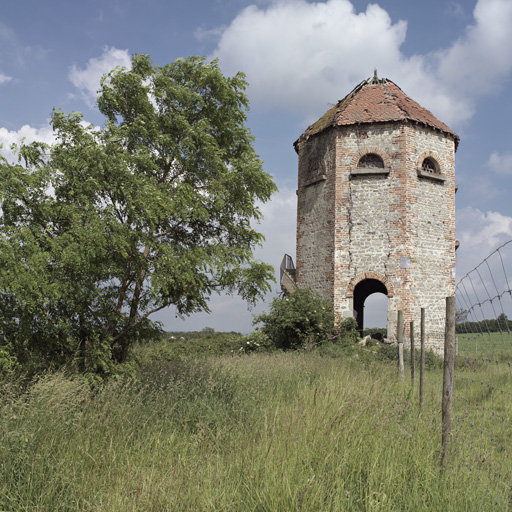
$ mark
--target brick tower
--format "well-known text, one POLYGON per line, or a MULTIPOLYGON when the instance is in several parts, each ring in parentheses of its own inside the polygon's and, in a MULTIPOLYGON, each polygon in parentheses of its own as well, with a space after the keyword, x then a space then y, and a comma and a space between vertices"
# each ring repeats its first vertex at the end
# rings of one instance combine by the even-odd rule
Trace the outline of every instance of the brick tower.
POLYGON ((298 287, 309 287, 333 301, 336 312, 344 317, 355 316, 361 329, 364 321, 364 302, 369 295, 379 291, 388 297, 388 338, 396 338, 396 312, 402 310, 404 314, 405 336, 409 337, 409 322, 414 320, 419 331, 420 308, 426 308, 426 347, 442 351, 444 333, 445 297, 454 294, 455 260, 455 203, 454 158, 459 139, 453 131, 408 96, 393 81, 377 78, 376 73, 373 79, 364 81, 304 132, 294 144, 299 158, 296 266, 295 278, 298 287))

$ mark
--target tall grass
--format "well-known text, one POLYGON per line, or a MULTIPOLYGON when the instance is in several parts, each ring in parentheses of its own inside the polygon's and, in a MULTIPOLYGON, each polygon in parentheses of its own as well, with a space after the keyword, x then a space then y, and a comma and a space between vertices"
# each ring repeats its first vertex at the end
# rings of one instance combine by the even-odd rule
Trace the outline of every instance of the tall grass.
POLYGON ((451 466, 442 474, 439 467, 441 385, 438 371, 427 375, 426 403, 422 412, 418 410, 416 392, 397 379, 394 364, 327 357, 314 352, 212 358, 191 362, 144 359, 137 380, 110 383, 95 393, 83 382, 57 374, 42 378, 21 394, 4 384, 0 409, 0 511, 306 511, 490 510, 485 490, 495 483, 466 469, 454 451, 451 466))

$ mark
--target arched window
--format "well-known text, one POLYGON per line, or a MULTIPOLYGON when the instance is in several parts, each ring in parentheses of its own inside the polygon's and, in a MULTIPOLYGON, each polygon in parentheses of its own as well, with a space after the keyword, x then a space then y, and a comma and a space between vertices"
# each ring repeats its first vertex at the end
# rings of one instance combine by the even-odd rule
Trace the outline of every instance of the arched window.
POLYGON ((374 153, 368 153, 360 158, 357 167, 360 168, 365 168, 369 169, 374 168, 384 168, 384 163, 382 158, 378 155, 374 153))
POLYGON ((439 164, 432 158, 428 157, 423 160, 422 166, 422 170, 429 173, 435 174, 439 174, 440 172, 439 164))

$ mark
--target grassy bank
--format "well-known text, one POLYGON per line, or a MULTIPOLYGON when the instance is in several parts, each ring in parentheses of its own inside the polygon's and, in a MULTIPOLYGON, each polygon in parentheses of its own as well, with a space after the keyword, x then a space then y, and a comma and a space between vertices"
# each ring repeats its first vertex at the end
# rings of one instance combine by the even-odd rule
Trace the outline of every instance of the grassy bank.
POLYGON ((450 467, 441 475, 439 467, 441 382, 438 370, 427 374, 426 406, 421 414, 417 405, 417 392, 397 379, 394 364, 364 361, 356 354, 344 359, 311 352, 227 356, 188 361, 142 358, 137 381, 111 382, 99 391, 91 392, 86 384, 57 374, 40 379, 21 396, 4 382, 0 412, 0 511, 230 511, 485 510, 493 508, 487 493, 501 496, 498 484, 467 468, 454 450, 450 467))

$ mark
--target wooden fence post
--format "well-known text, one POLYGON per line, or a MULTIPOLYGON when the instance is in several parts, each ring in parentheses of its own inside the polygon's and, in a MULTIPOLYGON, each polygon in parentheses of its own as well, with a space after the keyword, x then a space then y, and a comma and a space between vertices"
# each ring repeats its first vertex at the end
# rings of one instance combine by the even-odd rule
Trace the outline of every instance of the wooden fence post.
POLYGON ((414 323, 412 320, 410 323, 410 354, 411 376, 411 384, 414 388, 415 374, 415 354, 414 333, 414 323))
POLYGON ((403 348, 403 312, 398 310, 397 331, 398 353, 398 364, 399 376, 404 379, 404 371, 403 348))
POLYGON ((455 356, 455 311, 456 309, 455 296, 446 298, 446 311, 445 330, 444 353, 443 378, 442 415, 442 465, 444 466, 448 463, 449 457, 449 442, 451 430, 451 415, 453 392, 454 364, 455 356))
POLYGON ((425 308, 421 308, 420 333, 420 387, 419 392, 420 408, 423 408, 424 402, 424 386, 425 364, 425 308))

